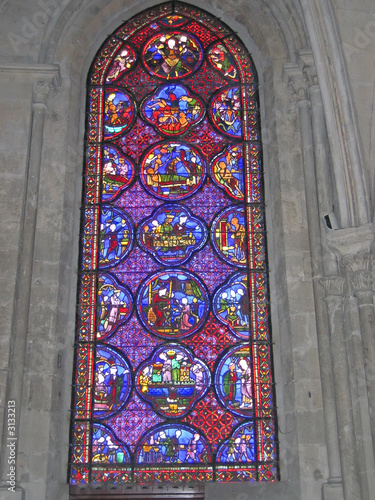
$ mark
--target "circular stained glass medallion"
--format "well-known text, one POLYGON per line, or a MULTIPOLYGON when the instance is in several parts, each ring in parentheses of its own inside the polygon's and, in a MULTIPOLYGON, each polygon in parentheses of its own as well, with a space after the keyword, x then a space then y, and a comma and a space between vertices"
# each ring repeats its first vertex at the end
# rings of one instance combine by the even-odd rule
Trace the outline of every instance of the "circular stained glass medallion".
POLYGON ((206 167, 203 159, 196 149, 189 145, 177 142, 166 142, 157 144, 148 150, 141 163, 140 174, 141 181, 146 190, 158 198, 166 200, 178 200, 186 198, 195 193, 202 185, 206 175, 206 167))
POLYGON ((143 50, 143 60, 146 67, 152 74, 161 78, 171 80, 187 76, 197 70, 203 58, 203 52, 199 43, 191 34, 178 31, 167 31, 151 38, 145 46, 143 50))
POLYGON ((195 332, 205 323, 209 310, 209 297, 205 285, 195 274, 184 270, 168 269, 154 274, 144 281, 137 293, 137 311, 141 321, 146 328, 153 333, 164 338, 180 338, 188 336, 195 332))

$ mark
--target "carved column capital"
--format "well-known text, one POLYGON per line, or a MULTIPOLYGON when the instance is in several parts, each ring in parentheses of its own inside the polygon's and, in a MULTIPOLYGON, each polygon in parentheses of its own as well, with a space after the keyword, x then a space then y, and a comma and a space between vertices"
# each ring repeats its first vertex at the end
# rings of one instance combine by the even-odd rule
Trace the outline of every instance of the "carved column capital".
POLYGON ((348 285, 348 291, 357 296, 361 292, 371 292, 374 282, 375 260, 374 250, 375 240, 375 228, 373 224, 366 225, 355 228, 349 228, 330 232, 326 234, 329 247, 334 251, 337 257, 340 268, 346 277, 348 285))
POLYGON ((331 297, 343 297, 344 293, 345 282, 345 278, 338 276, 329 276, 319 280, 320 284, 324 287, 326 294, 326 298, 331 297))
POLYGON ((295 95, 298 101, 303 101, 308 100, 308 93, 307 95, 308 86, 303 72, 298 64, 288 62, 290 63, 285 64, 283 69, 284 73, 284 80, 286 84, 291 90, 295 95))
POLYGON ((40 106, 46 108, 49 99, 55 96, 57 91, 56 85, 54 83, 42 80, 43 81, 38 81, 33 83, 33 106, 36 107, 40 106))
POLYGON ((297 63, 286 63, 284 66, 284 81, 295 94, 298 101, 308 100, 308 91, 310 87, 318 85, 318 79, 314 61, 312 52, 309 50, 301 50, 299 53, 299 58, 297 63))

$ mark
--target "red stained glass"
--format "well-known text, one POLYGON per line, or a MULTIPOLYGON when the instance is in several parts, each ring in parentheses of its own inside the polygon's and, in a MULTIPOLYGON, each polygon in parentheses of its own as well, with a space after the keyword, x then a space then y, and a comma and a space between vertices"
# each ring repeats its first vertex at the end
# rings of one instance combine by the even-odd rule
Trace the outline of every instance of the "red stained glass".
POLYGON ((169 2, 132 18, 106 40, 93 62, 89 76, 77 327, 70 460, 70 483, 75 484, 92 483, 135 484, 248 481, 276 481, 278 477, 277 434, 268 297, 268 279, 257 78, 253 62, 237 37, 216 18, 198 9, 179 2, 169 2))

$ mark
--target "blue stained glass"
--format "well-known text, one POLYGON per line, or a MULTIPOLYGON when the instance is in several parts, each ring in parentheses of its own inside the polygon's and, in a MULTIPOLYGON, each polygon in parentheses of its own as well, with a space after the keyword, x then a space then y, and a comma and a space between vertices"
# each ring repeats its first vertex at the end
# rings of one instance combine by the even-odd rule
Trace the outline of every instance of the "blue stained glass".
POLYGON ((197 276, 190 272, 171 269, 167 269, 150 276, 141 286, 137 294, 137 310, 140 319, 144 326, 154 334, 168 338, 180 338, 190 335, 203 325, 209 310, 209 297, 205 286, 197 276))
POLYGON ((119 261, 128 255, 131 250, 134 237, 132 224, 129 215, 122 211, 109 206, 103 206, 101 211, 100 228, 100 242, 99 263, 101 268, 111 267, 119 261))
POLYGON ((204 223, 196 217, 194 217, 189 209, 183 206, 176 204, 167 204, 162 206, 153 212, 152 216, 144 221, 140 226, 138 230, 138 242, 146 251, 151 253, 157 261, 164 265, 170 265, 175 266, 183 264, 191 257, 192 253, 197 251, 205 244, 207 237, 207 231, 204 223))
POLYGON ((178 135, 182 134, 188 130, 190 126, 195 124, 202 119, 204 112, 204 104, 201 100, 185 87, 181 85, 174 84, 164 86, 155 93, 147 98, 143 104, 142 109, 144 116, 148 121, 156 126, 159 131, 167 135, 178 135))
POLYGON ((232 331, 236 335, 245 339, 249 339, 250 317, 250 308, 249 299, 248 278, 246 273, 237 273, 230 278, 227 282, 216 290, 213 300, 213 309, 218 319, 232 331))
POLYGON ((161 199, 168 200, 179 200, 184 199, 194 194, 201 187, 206 175, 206 168, 204 160, 198 151, 191 146, 177 142, 167 142, 153 146, 146 154, 141 165, 141 180, 145 188, 148 192, 161 199))
POLYGON ((96 350, 95 381, 93 415, 97 418, 101 418, 108 417, 120 408, 129 396, 131 391, 131 379, 130 366, 123 356, 116 350, 108 346, 99 344, 96 350))
POLYGON ((199 463, 206 463, 211 461, 211 453, 208 445, 198 430, 190 428, 184 425, 167 424, 158 427, 147 434, 140 444, 136 452, 136 462, 145 464, 150 463, 184 463, 188 464, 199 463))

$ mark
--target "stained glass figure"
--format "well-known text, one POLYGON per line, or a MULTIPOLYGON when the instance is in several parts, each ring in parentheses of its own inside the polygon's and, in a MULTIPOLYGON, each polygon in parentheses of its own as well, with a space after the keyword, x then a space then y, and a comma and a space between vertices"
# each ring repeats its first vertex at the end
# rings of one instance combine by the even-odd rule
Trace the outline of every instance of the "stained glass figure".
POLYGON ((198 41, 191 34, 179 31, 167 32, 153 36, 146 45, 143 51, 143 57, 144 63, 147 68, 153 75, 166 79, 175 79, 188 75, 197 70, 203 58, 203 51, 198 41))
POLYGON ((194 217, 189 209, 183 206, 176 204, 163 205, 154 212, 151 217, 145 220, 140 226, 138 232, 138 239, 139 243, 144 249, 152 254, 157 261, 164 265, 179 265, 185 262, 191 257, 192 253, 197 251, 206 243, 207 233, 205 225, 201 219, 194 217))
POLYGON ((196 124, 203 117, 204 111, 204 106, 201 100, 185 87, 181 85, 174 84, 164 86, 145 100, 142 109, 144 117, 150 122, 155 125, 158 130, 167 135, 178 135, 184 133, 192 125, 196 124))
POLYGON ((133 102, 128 94, 121 90, 109 88, 106 92, 104 114, 104 134, 106 139, 109 139, 118 135, 130 128, 135 118, 135 107, 133 102))
POLYGON ((190 272, 170 269, 154 274, 144 281, 137 294, 137 308, 140 319, 144 326, 153 333, 168 338, 184 337, 193 333, 203 324, 207 316, 209 308, 209 298, 205 286, 197 276, 190 272))
POLYGON ((237 200, 243 200, 244 198, 245 187, 244 170, 244 164, 241 146, 235 145, 237 146, 230 146, 222 153, 215 157, 211 165, 211 173, 213 181, 221 188, 225 190, 228 195, 237 200))
POLYGON ((102 268, 113 266, 118 261, 124 258, 130 252, 133 240, 133 231, 131 219, 125 212, 110 206, 103 206, 101 211, 100 228, 100 241, 99 264, 102 268))
POLYGON ((217 460, 222 463, 235 462, 250 463, 254 461, 255 455, 255 431, 253 422, 243 424, 235 430, 231 436, 219 449, 217 455, 217 460))
POLYGON ((177 344, 166 344, 157 349, 149 359, 140 368, 136 378, 137 389, 142 398, 150 402, 157 413, 170 418, 184 416, 208 390, 210 383, 210 373, 208 367, 200 360, 194 357, 189 349, 177 344))
POLYGON ((224 285, 220 286, 215 293, 213 300, 213 309, 218 319, 229 328, 231 332, 240 337, 245 339, 249 339, 249 332, 250 324, 249 319, 250 311, 248 281, 248 276, 244 273, 237 273, 229 278, 224 285))
POLYGON ((100 418, 108 417, 115 412, 123 404, 130 394, 131 388, 131 383, 130 368, 128 363, 120 353, 106 345, 99 345, 96 351, 95 382, 93 413, 95 417, 100 418))
POLYGON ((132 160, 128 157, 127 157, 115 147, 110 145, 105 145, 103 149, 103 169, 102 192, 102 199, 104 202, 108 202, 114 199, 130 184, 134 177, 135 169, 132 160))
POLYGON ((240 92, 238 87, 232 87, 219 92, 214 98, 211 105, 210 113, 212 121, 219 131, 234 138, 242 138, 241 107, 240 92))
POLYGON ((88 79, 87 116, 76 344, 71 436, 70 484, 171 484, 242 481, 276 481, 278 477, 277 428, 272 363, 265 214, 262 180, 263 171, 257 76, 251 57, 233 32, 219 20, 200 9, 174 0, 149 9, 121 25, 105 42, 92 63, 88 79))
POLYGON ((186 23, 188 19, 183 16, 178 15, 174 14, 175 15, 169 15, 164 18, 160 19, 159 23, 163 26, 170 27, 179 27, 186 23))
POLYGON ((177 425, 169 424, 160 426, 148 433, 136 451, 136 463, 171 463, 186 464, 207 463, 211 461, 211 453, 208 445, 198 430, 190 428, 185 425, 177 425))
POLYGON ((116 329, 130 318, 133 308, 133 301, 131 293, 127 287, 119 283, 116 278, 108 274, 99 274, 98 304, 97 333, 97 339, 103 340, 113 334, 116 329))
POLYGON ((205 163, 202 157, 195 148, 187 144, 170 142, 166 142, 154 146, 148 151, 143 160, 141 166, 141 180, 146 190, 159 198, 167 200, 177 200, 185 198, 195 193, 203 183, 206 173, 205 163))
POLYGON ((133 66, 136 60, 136 56, 134 50, 130 47, 126 45, 123 45, 114 59, 109 69, 106 79, 106 83, 110 83, 118 79, 127 71, 133 66))
POLYGON ((235 414, 245 416, 253 413, 253 385, 252 372, 251 368, 252 364, 249 347, 244 344, 240 344, 228 351, 220 360, 216 369, 215 378, 215 389, 222 404, 235 414))
POLYGON ((209 60, 215 68, 219 70, 224 76, 232 80, 237 81, 238 79, 238 74, 235 63, 234 59, 231 55, 226 47, 222 43, 218 43, 213 46, 210 50, 208 54, 209 60))
POLYGON ((94 424, 93 431, 92 456, 92 461, 99 464, 108 463, 116 463, 120 464, 125 463, 130 463, 130 456, 129 452, 124 445, 119 444, 118 440, 115 438, 113 433, 105 426, 97 423, 98 424, 94 424))
POLYGON ((246 221, 243 206, 231 206, 218 214, 212 225, 211 232, 211 237, 213 245, 219 256, 229 263, 241 267, 246 267, 247 262, 246 255, 246 221))

